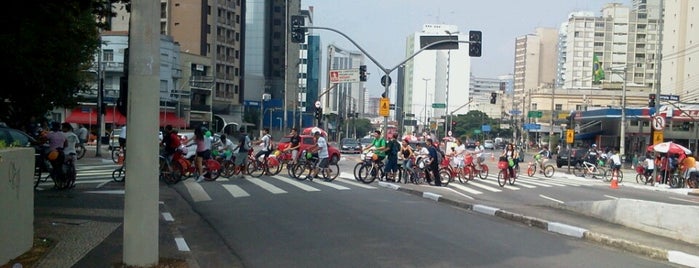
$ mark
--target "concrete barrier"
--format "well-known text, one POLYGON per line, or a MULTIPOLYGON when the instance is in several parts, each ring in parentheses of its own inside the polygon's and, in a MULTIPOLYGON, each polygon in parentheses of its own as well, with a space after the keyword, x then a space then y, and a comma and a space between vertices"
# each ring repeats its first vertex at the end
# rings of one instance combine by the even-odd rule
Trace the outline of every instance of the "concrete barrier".
POLYGON ((565 207, 574 211, 647 232, 695 244, 699 244, 699 227, 694 219, 699 219, 699 206, 679 205, 632 199, 617 199, 611 200, 567 203, 565 207))
POLYGON ((15 258, 32 248, 33 243, 34 229, 34 192, 33 185, 34 163, 34 148, 6 148, 0 150, 0 211, 4 214, 0 218, 0 249, 0 264, 6 263, 10 260, 15 258))

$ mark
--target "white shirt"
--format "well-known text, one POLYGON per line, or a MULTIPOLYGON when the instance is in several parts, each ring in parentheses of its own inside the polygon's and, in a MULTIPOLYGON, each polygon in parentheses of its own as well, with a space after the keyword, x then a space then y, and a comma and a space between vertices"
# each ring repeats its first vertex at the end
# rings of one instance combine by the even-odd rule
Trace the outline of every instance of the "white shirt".
POLYGON ((619 154, 613 154, 610 158, 612 161, 614 165, 621 165, 621 161, 620 156, 619 154))
POLYGON ((464 153, 466 149, 464 144, 461 144, 455 148, 455 158, 462 160, 463 160, 464 156, 464 153))
POLYGON ((72 132, 63 132, 64 136, 65 134, 66 142, 65 140, 66 145, 63 149, 65 155, 76 154, 76 151, 75 146, 79 141, 78 136, 72 132))
POLYGON ((419 156, 425 156, 429 155, 429 152, 427 148, 426 147, 422 147, 420 151, 418 153, 419 156))
POLYGON ((485 148, 481 145, 479 145, 474 148, 474 153, 475 153, 477 157, 481 157, 483 153, 484 149, 485 148))
POLYGON ((218 149, 219 151, 232 150, 234 149, 234 145, 232 141, 228 139, 226 139, 225 143, 221 142, 219 142, 219 146, 218 149))
POLYGON ((269 134, 265 134, 261 139, 262 142, 260 146, 262 147, 261 150, 264 151, 268 151, 269 148, 270 136, 269 134))
POLYGON ((654 161, 655 163, 654 159, 650 158, 646 158, 644 161, 645 165, 647 170, 654 170, 655 166, 654 161))
POLYGON ((328 146, 326 141, 324 137, 320 136, 317 141, 317 145, 318 145, 320 149, 318 153, 318 157, 322 159, 323 158, 328 158, 329 156, 328 150, 328 146))

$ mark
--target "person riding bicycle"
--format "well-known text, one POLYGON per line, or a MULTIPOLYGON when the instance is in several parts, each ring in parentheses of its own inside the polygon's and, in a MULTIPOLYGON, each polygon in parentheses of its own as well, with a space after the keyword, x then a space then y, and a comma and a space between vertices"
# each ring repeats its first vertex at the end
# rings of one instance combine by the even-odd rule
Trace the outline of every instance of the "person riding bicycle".
POLYGON ((464 166, 464 158, 466 153, 466 149, 465 146, 460 139, 456 139, 455 141, 457 146, 453 147, 452 146, 453 151, 454 152, 450 154, 452 157, 452 164, 457 168, 463 168, 464 166))
POLYGON ((695 158, 691 155, 687 155, 681 162, 679 166, 680 170, 683 171, 683 177, 687 180, 689 179, 691 174, 697 171, 695 167, 697 163, 695 158))
POLYGON ((83 145, 87 143, 88 135, 88 131, 83 124, 78 124, 78 129, 74 131, 79 140, 79 144, 83 144, 83 145))
POLYGON ((386 156, 386 142, 381 135, 381 131, 377 130, 372 133, 373 139, 372 143, 367 146, 362 150, 365 151, 373 147, 374 149, 374 154, 378 157, 376 161, 377 162, 379 162, 383 161, 386 156))
POLYGON ((515 149, 513 144, 509 143, 503 152, 500 157, 503 158, 503 157, 507 159, 508 163, 508 164, 507 168, 511 178, 517 177, 514 168, 516 164, 517 158, 517 152, 515 149))
POLYGON ((292 163, 297 163, 299 153, 300 143, 301 139, 296 128, 292 128, 291 131, 291 136, 290 138, 288 147, 284 149, 284 153, 285 152, 291 151, 292 161, 292 163))
POLYGON ((228 140, 226 134, 222 134, 220 137, 219 141, 217 141, 215 145, 216 145, 217 150, 220 156, 221 154, 225 160, 230 160, 232 156, 233 153, 237 148, 229 138, 228 140))
POLYGON ((485 160, 485 158, 484 153, 485 149, 483 145, 481 145, 479 141, 476 141, 474 151, 471 153, 475 155, 477 162, 476 168, 477 170, 481 168, 481 162, 482 164, 485 160))
POLYGON ((644 171, 644 176, 647 177, 652 176, 653 173, 655 168, 655 160, 651 154, 647 154, 645 159, 643 163, 644 171))
POLYGON ((261 150, 256 153, 255 158, 255 159, 259 159, 259 157, 264 155, 263 161, 266 161, 268 157, 272 151, 272 137, 269 133, 269 128, 265 128, 264 127, 262 136, 263 135, 260 140, 253 142, 253 145, 259 145, 261 146, 261 150))
POLYGON ((543 146, 541 150, 535 155, 535 160, 541 171, 543 171, 544 167, 544 165, 551 157, 551 152, 549 151, 547 146, 543 146))
MULTIPOLYGON (((312 146, 307 150, 310 152, 318 152, 318 161, 311 175, 310 173, 306 178, 310 181, 317 176, 319 172, 324 171, 321 173, 327 175, 326 171, 327 172, 329 164, 329 158, 328 145, 326 139, 322 136, 320 131, 314 131, 313 134, 314 138, 316 138, 316 144, 312 146)), ((324 180, 326 181, 330 181, 333 179, 330 177, 325 177, 324 180)))
POLYGON ((247 163, 247 157, 248 153, 251 148, 251 142, 249 137, 244 126, 239 127, 240 134, 238 140, 238 151, 235 158, 235 166, 241 170, 240 177, 244 177, 245 172, 247 163))
POLYGON ((597 145, 593 143, 586 154, 586 157, 590 163, 596 166, 598 165, 597 161, 599 157, 599 153, 597 149, 597 145))
POLYGON ((79 139, 77 135, 73 133, 73 129, 70 123, 62 123, 61 128, 65 136, 65 140, 63 148, 63 152, 65 156, 65 162, 71 163, 72 167, 75 168, 75 162, 77 153, 75 145, 79 143, 79 139))
POLYGON ((613 149, 611 150, 612 154, 609 158, 610 163, 611 161, 611 166, 612 174, 614 174, 614 172, 620 172, 621 166, 622 164, 620 155, 618 151, 619 150, 613 149))
POLYGON ((427 167, 424 165, 424 161, 429 158, 429 151, 427 147, 426 143, 417 143, 416 146, 416 157, 415 164, 418 164, 418 167, 420 167, 420 164, 423 163, 423 167, 427 167))
POLYGON ((177 130, 174 130, 172 125, 166 125, 165 130, 161 144, 163 145, 164 149, 164 155, 168 161, 172 161, 172 157, 181 144, 180 138, 179 138, 177 130))
POLYGON ((407 170, 408 169, 410 169, 413 163, 412 162, 414 161, 415 157, 413 150, 410 146, 409 143, 409 138, 408 140, 407 138, 402 141, 400 150, 398 155, 400 156, 403 161, 403 168, 407 170))

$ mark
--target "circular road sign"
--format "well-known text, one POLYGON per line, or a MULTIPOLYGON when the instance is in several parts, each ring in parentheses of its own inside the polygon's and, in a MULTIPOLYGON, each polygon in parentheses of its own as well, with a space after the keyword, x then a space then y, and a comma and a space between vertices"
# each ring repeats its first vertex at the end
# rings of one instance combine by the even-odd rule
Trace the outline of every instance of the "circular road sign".
POLYGON ((663 130, 666 122, 665 123, 665 118, 662 116, 654 116, 651 123, 653 129, 658 131, 663 130))
POLYGON ((316 101, 315 103, 315 107, 318 108, 322 107, 321 106, 321 102, 320 101, 316 101))
POLYGON ((390 86, 392 81, 390 77, 391 76, 384 75, 383 77, 382 75, 381 81, 381 85, 384 86, 390 86))

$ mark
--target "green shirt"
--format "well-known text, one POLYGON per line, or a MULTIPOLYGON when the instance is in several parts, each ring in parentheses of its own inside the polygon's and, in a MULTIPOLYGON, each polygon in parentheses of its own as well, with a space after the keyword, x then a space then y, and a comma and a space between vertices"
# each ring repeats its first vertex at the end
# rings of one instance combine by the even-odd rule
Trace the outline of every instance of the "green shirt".
POLYGON ((379 139, 374 139, 372 142, 372 146, 374 146, 377 150, 374 151, 375 154, 381 157, 386 156, 386 152, 379 150, 378 149, 386 146, 386 142, 385 139, 381 138, 377 138, 379 139))

